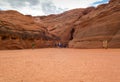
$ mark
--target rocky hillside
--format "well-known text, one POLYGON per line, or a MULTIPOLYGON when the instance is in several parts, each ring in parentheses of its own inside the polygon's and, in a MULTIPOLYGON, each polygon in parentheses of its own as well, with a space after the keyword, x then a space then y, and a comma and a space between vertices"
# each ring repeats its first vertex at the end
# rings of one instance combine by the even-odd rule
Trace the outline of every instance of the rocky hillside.
POLYGON ((69 43, 69 47, 82 48, 102 48, 104 44, 103 45, 104 41, 107 41, 107 43, 106 43, 109 48, 120 48, 120 0, 112 0, 107 4, 99 5, 96 9, 92 11, 88 14, 82 17, 74 24, 75 26, 75 31, 73 37, 73 41, 72 39, 69 43))
POLYGON ((92 7, 75 9, 68 11, 65 12, 61 14, 45 16, 39 16, 33 17, 29 15, 24 15, 16 11, 11 10, 7 11, 0 11, 0 49, 19 49, 30 48, 35 47, 33 48, 51 47, 55 47, 56 43, 61 42, 65 46, 71 48, 101 48, 105 47, 114 48, 120 48, 120 0, 109 0, 111 1, 107 4, 104 4, 100 5, 97 7, 92 7))
POLYGON ((71 33, 73 30, 73 26, 76 21, 77 21, 83 16, 87 14, 91 11, 94 10, 94 7, 90 7, 85 9, 84 8, 69 10, 71 11, 67 11, 61 14, 56 15, 42 16, 38 16, 34 18, 36 19, 40 19, 41 20, 40 24, 42 21, 42 25, 47 28, 49 32, 61 38, 62 41, 69 41, 71 38, 71 33))
POLYGON ((40 20, 43 26, 47 28, 49 32, 59 37, 60 37, 61 41, 64 42, 68 42, 68 47, 77 48, 103 48, 104 43, 106 40, 106 45, 110 48, 120 48, 120 0, 109 0, 111 1, 107 4, 104 4, 100 5, 97 7, 96 8, 92 7, 80 9, 76 9, 65 12, 61 14, 56 15, 42 16, 35 17, 35 19, 36 19, 40 20))
POLYGON ((57 36, 52 35, 49 33, 48 32, 46 28, 45 28, 40 24, 35 23, 33 17, 31 16, 27 16, 23 15, 20 13, 16 11, 10 10, 8 11, 0 11, 0 49, 19 49, 30 48, 34 47, 36 48, 45 47, 49 46, 46 44, 51 43, 49 44, 55 43, 53 42, 59 39, 59 38, 55 37, 57 36))

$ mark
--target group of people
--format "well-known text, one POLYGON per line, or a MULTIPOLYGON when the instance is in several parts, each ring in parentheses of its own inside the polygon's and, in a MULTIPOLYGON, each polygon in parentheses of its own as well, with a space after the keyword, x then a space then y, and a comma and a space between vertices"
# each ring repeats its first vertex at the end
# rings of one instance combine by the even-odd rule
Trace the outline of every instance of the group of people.
POLYGON ((63 46, 64 45, 60 42, 55 46, 62 48, 63 46))
MULTIPOLYGON (((66 45, 61 42, 58 42, 53 45, 49 43, 47 43, 47 46, 49 47, 53 47, 64 48, 68 46, 66 45)), ((105 40, 103 42, 103 48, 107 49, 108 47, 108 42, 109 41, 105 40)), ((35 43, 32 43, 32 49, 36 48, 35 47, 35 43)))
MULTIPOLYGON (((46 46, 49 47, 54 47, 61 48, 65 48, 67 46, 61 42, 57 42, 54 44, 52 44, 48 42, 47 44, 46 42, 46 46)), ((31 46, 32 46, 32 48, 33 50, 36 46, 34 42, 33 42, 31 46)))

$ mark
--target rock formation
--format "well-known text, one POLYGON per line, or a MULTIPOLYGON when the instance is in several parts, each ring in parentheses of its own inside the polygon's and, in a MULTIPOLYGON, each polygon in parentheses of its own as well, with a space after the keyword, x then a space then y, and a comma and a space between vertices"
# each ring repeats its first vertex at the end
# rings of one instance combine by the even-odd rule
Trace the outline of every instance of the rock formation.
POLYGON ((66 42, 68 43, 68 47, 75 48, 102 48, 103 46, 103 42, 106 41, 109 48, 116 48, 120 47, 120 20, 120 1, 118 0, 109 0, 111 1, 107 4, 103 4, 98 6, 99 7, 93 8, 95 7, 84 8, 76 9, 64 12, 64 13, 56 15, 52 15, 46 16, 35 17, 35 18, 39 18, 43 24, 43 26, 47 28, 49 32, 59 37, 61 37, 60 38, 62 42, 66 42))
POLYGON ((92 7, 75 9, 68 11, 65 12, 61 14, 44 16, 39 16, 33 17, 29 15, 23 15, 16 11, 8 10, 10 11, 0 11, 0 49, 20 49, 29 48, 36 47, 34 48, 49 47, 55 47, 56 43, 56 42, 61 41, 62 44, 67 47, 72 48, 101 48, 105 47, 112 48, 120 48, 120 0, 109 0, 111 1, 107 4, 104 4, 100 5, 97 7, 92 7))
POLYGON ((120 1, 118 0, 112 0, 107 4, 99 5, 97 8, 86 15, 80 18, 79 21, 78 21, 74 24, 75 26, 75 31, 73 37, 74 37, 72 41, 69 42, 69 47, 82 48, 102 48, 103 46, 103 42, 106 41, 107 41, 107 44, 106 44, 108 48, 120 48, 120 1))
POLYGON ((55 37, 57 36, 51 35, 51 34, 47 32, 46 28, 45 28, 39 24, 35 23, 33 17, 29 16, 27 16, 23 15, 16 11, 8 10, 10 11, 0 11, 0 49, 17 49, 32 48, 33 46, 32 47, 33 43, 35 48, 48 47, 47 43, 48 45, 49 43, 52 47, 54 42, 55 41, 59 39, 59 38, 55 37))
POLYGON ((49 32, 61 38, 62 41, 69 41, 71 38, 71 33, 73 30, 73 26, 76 21, 78 21, 78 19, 79 19, 84 15, 88 13, 94 9, 94 7, 90 7, 85 9, 84 8, 69 10, 71 11, 67 11, 61 14, 55 15, 44 16, 40 16, 34 17, 41 20, 40 24, 42 21, 43 26, 47 28, 49 32))

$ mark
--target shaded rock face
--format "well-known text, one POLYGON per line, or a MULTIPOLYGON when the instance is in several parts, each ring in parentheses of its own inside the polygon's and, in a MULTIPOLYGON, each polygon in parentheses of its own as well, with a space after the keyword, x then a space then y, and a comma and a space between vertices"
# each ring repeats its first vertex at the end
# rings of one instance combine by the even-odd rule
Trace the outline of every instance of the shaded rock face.
POLYGON ((55 36, 47 32, 47 29, 42 26, 42 25, 35 23, 33 18, 30 16, 25 16, 15 11, 9 10, 11 11, 0 11, 0 49, 16 49, 33 48, 33 47, 35 48, 50 47, 54 47, 52 46, 56 43, 54 42, 59 39, 55 36), (48 45, 49 44, 51 45, 48 45))
POLYGON ((68 47, 73 48, 103 48, 104 42, 105 41, 107 41, 106 45, 110 48, 120 48, 120 32, 119 34, 120 26, 120 0, 109 0, 111 1, 107 4, 105 4, 99 5, 99 6, 95 8, 93 7, 78 9, 71 10, 63 13, 61 14, 56 15, 42 16, 34 17, 37 18, 42 22, 40 22, 43 26, 47 28, 49 32, 59 37, 63 43, 66 42, 68 43, 68 47))
POLYGON ((56 15, 43 16, 39 17, 41 16, 34 17, 37 19, 40 19, 40 24, 42 21, 42 25, 47 28, 50 33, 55 35, 59 37, 60 37, 61 41, 63 42, 67 42, 73 38, 72 36, 74 31, 74 23, 79 20, 82 16, 87 14, 91 11, 95 9, 94 7, 90 7, 85 9, 84 8, 76 9, 64 12, 64 13, 56 15))
POLYGON ((75 32, 73 38, 74 36, 73 40, 69 42, 69 47, 80 48, 103 48, 104 42, 105 41, 107 41, 106 45, 108 46, 106 47, 113 48, 120 48, 120 31, 119 33, 120 29, 120 1, 118 0, 111 0, 109 4, 104 4, 99 6, 93 11, 79 19, 80 20, 75 23, 75 32))
POLYGON ((33 48, 52 47, 56 47, 56 43, 57 45, 60 41, 65 47, 74 48, 108 48, 120 48, 120 0, 109 0, 111 1, 107 4, 102 4, 95 8, 93 7, 85 8, 75 9, 68 11, 65 12, 61 14, 45 16, 39 16, 33 17, 29 15, 23 15, 16 11, 8 10, 10 11, 0 11, 0 49, 16 49, 33 48))

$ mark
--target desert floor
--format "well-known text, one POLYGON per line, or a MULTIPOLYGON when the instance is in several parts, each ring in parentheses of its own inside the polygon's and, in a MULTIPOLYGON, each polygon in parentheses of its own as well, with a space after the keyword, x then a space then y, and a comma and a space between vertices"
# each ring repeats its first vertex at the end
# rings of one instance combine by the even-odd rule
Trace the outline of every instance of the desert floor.
POLYGON ((120 49, 67 49, 53 48, 50 48, 46 49, 39 49, 13 50, 6 50, 0 51, 0 82, 120 82, 120 49))

